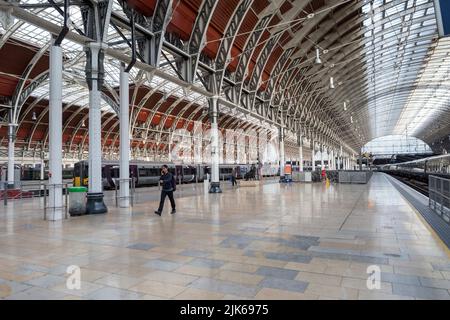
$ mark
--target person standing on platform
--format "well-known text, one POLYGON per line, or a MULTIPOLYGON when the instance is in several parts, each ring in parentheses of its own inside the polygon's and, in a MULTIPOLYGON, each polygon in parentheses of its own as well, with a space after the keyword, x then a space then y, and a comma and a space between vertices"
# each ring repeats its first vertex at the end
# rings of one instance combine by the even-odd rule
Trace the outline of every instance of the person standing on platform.
POLYGON ((236 168, 234 167, 232 168, 231 179, 232 184, 233 188, 237 183, 236 182, 236 168))
POLYGON ((174 195, 173 197, 173 192, 176 191, 176 183, 175 178, 172 173, 169 172, 168 167, 169 166, 163 164, 161 174, 160 181, 162 185, 161 195, 159 207, 154 213, 160 216, 161 216, 163 209, 166 196, 168 196, 171 204, 172 209, 171 214, 175 214, 176 213, 174 195))
POLYGON ((326 175, 326 171, 324 166, 322 166, 321 173, 321 180, 324 181, 325 181, 327 177, 326 175))

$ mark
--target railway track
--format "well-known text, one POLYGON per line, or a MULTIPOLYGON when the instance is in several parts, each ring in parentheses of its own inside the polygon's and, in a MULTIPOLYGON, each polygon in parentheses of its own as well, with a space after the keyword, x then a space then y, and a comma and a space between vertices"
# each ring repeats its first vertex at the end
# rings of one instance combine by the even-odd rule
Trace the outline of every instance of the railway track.
POLYGON ((428 197, 429 196, 428 187, 428 183, 424 183, 424 182, 413 179, 395 175, 393 174, 389 174, 393 177, 407 185, 417 191, 423 194, 428 197))

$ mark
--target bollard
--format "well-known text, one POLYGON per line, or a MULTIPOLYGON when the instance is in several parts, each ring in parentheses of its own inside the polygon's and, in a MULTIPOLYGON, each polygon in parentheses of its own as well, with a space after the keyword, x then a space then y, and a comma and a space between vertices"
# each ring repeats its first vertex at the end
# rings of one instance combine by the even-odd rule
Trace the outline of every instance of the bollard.
POLYGON ((4 188, 3 192, 4 200, 4 205, 7 206, 8 198, 7 188, 7 184, 5 182, 4 184, 4 188))
POLYGON ((48 185, 44 184, 44 220, 46 220, 47 204, 47 186, 48 185))
POLYGON ((132 185, 132 189, 131 200, 132 206, 134 206, 135 188, 135 180, 133 177, 131 180, 132 185))
POLYGON ((66 189, 65 196, 65 219, 68 219, 68 184, 66 184, 64 185, 66 189))
POLYGON ((115 179, 115 204, 117 208, 118 206, 118 194, 117 183, 117 179, 115 179))

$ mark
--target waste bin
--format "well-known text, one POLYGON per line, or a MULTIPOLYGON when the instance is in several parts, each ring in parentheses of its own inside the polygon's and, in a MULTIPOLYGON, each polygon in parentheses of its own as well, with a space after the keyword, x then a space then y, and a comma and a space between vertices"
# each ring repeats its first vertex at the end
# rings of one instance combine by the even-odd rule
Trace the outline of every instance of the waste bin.
POLYGON ((87 188, 85 187, 70 187, 69 189, 68 187, 69 197, 69 212, 71 216, 77 216, 86 214, 86 198, 87 188))

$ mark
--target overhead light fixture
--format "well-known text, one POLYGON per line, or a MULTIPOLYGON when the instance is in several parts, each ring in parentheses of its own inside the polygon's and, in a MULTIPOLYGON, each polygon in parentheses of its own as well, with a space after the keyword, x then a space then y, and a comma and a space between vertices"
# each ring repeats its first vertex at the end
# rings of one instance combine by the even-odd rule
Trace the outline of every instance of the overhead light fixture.
POLYGON ((32 118, 33 121, 36 121, 37 119, 36 113, 33 111, 32 118))
POLYGON ((334 84, 334 80, 333 77, 330 77, 330 84, 329 85, 330 89, 334 89, 335 88, 334 84))
POLYGON ((353 123, 353 117, 351 115, 350 118, 351 123, 353 123))
POLYGON ((82 123, 81 127, 82 125, 82 127, 86 127, 85 122, 85 120, 83 120, 82 123))
POLYGON ((343 108, 344 106, 344 111, 347 111, 347 106, 345 101, 344 100, 344 104, 343 108))
POLYGON ((321 64, 322 62, 320 58, 320 52, 319 48, 316 48, 316 53, 315 64, 321 64))

